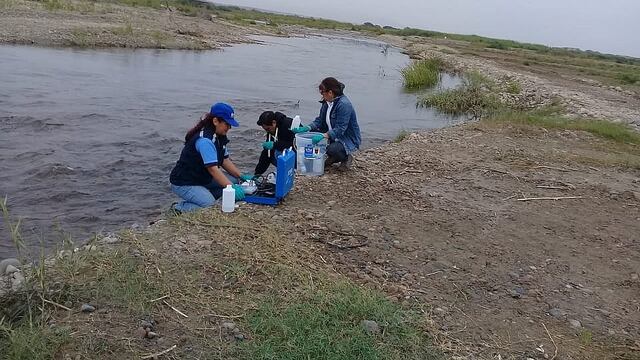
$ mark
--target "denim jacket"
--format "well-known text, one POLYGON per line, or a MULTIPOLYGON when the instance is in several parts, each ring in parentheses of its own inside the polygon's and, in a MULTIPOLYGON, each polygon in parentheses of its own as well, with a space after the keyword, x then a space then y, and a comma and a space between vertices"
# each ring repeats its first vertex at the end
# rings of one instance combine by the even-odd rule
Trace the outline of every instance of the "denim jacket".
POLYGON ((333 102, 333 106, 329 116, 332 129, 329 131, 326 121, 326 114, 328 107, 327 101, 320 101, 322 103, 319 116, 314 120, 310 126, 312 131, 318 131, 324 133, 328 132, 329 136, 330 142, 337 141, 342 142, 348 155, 359 149, 361 142, 361 135, 359 126, 357 120, 356 113, 350 101, 344 94, 335 98, 333 102))

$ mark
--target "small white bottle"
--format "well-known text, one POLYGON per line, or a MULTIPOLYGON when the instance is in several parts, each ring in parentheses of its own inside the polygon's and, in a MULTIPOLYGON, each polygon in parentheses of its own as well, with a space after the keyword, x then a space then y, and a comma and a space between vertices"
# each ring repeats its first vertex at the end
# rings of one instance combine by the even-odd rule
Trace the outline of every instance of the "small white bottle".
POLYGON ((232 185, 228 185, 223 189, 222 198, 222 211, 226 213, 233 212, 235 208, 235 190, 232 185))
POLYGON ((301 119, 299 115, 297 115, 293 118, 292 123, 290 129, 291 130, 292 130, 299 127, 301 124, 301 119))

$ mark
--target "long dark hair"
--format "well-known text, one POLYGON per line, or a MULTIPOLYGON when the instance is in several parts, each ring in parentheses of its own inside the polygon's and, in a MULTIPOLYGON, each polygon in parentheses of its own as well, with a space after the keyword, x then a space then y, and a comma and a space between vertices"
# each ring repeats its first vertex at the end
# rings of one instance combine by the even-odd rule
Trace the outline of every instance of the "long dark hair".
POLYGON ((333 77, 328 77, 324 79, 323 79, 320 84, 319 86, 319 90, 324 91, 332 91, 335 97, 343 95, 343 91, 345 87, 345 85, 333 77))
POLYGON ((203 115, 202 116, 197 124, 186 133, 185 138, 185 142, 188 142, 193 136, 197 134, 203 129, 207 127, 209 127, 213 128, 212 119, 217 118, 209 113, 207 113, 203 115))

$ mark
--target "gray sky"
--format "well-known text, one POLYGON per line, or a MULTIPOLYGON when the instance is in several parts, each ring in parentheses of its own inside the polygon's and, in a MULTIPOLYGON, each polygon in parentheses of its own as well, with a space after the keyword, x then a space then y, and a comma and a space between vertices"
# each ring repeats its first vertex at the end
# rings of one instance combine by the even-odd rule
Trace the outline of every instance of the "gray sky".
POLYGON ((559 46, 575 47, 611 53, 640 57, 640 0, 448 0, 398 0, 378 1, 356 0, 221 0, 216 2, 238 5, 358 23, 369 21, 377 24, 401 27, 405 26, 453 33, 472 34, 559 46))

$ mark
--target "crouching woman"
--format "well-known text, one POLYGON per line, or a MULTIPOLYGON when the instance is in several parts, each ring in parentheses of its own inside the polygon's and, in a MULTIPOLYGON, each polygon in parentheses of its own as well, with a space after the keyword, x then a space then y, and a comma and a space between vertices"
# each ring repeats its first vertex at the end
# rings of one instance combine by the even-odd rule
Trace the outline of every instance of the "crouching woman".
POLYGON ((172 206, 173 210, 179 213, 192 211, 212 206, 222 195, 222 190, 228 185, 233 185, 237 200, 241 200, 245 197, 241 186, 236 184, 238 179, 246 177, 241 174, 239 170, 229 157, 227 146, 228 142, 227 134, 231 128, 240 126, 234 118, 234 112, 232 107, 225 103, 216 103, 185 136, 185 144, 179 159, 170 174, 171 190, 183 200, 172 206))

